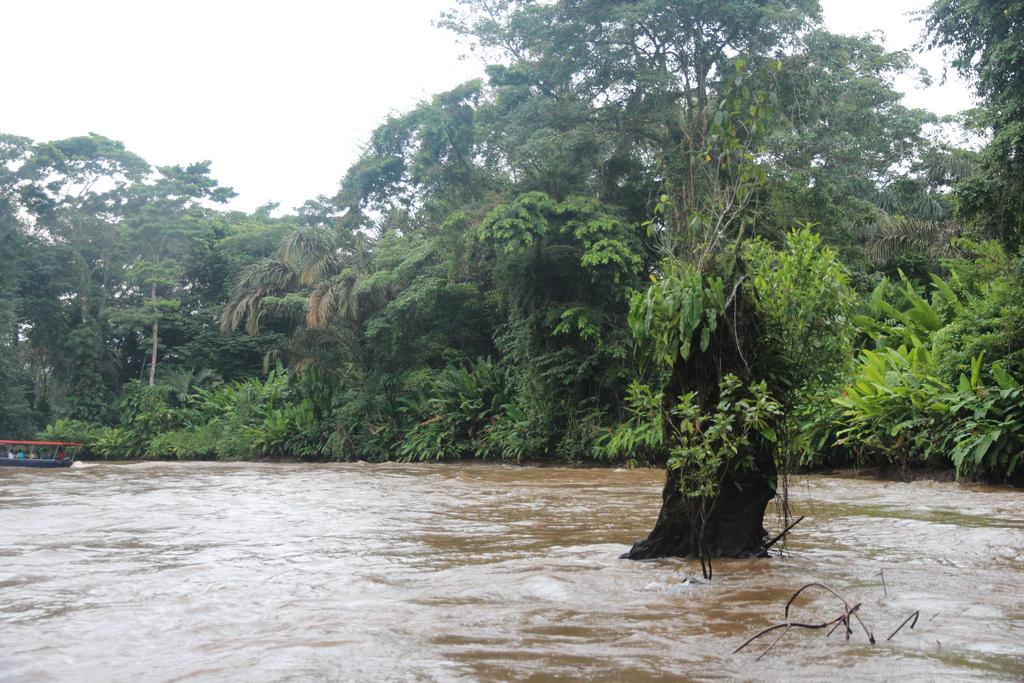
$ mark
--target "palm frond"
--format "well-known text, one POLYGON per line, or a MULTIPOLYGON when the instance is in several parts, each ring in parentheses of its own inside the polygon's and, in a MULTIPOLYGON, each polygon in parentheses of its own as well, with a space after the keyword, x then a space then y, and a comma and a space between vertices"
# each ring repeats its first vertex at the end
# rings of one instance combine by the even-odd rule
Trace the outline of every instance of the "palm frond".
POLYGON ((917 220, 928 221, 940 221, 946 218, 951 212, 951 207, 932 194, 925 192, 919 192, 908 195, 895 191, 889 186, 880 191, 878 199, 879 206, 888 213, 907 216, 917 220))
POLYGON ((931 221, 909 218, 888 216, 878 223, 868 245, 868 251, 874 261, 880 266, 890 263, 900 255, 915 252, 923 254, 936 263, 941 259, 953 256, 955 252, 953 241, 962 231, 962 225, 955 221, 931 221))
POLYGON ((192 368, 187 370, 182 370, 167 375, 161 380, 161 384, 170 387, 181 403, 185 402, 194 391, 209 381, 215 381, 219 379, 213 370, 208 368, 198 369, 192 368))
POLYGON ((325 328, 334 317, 337 310, 338 291, 336 285, 330 281, 325 281, 317 284, 310 293, 307 311, 306 324, 311 328, 325 328))
POLYGON ((289 235, 278 249, 278 257, 298 272, 301 285, 310 286, 330 276, 339 270, 343 261, 342 256, 337 247, 334 236, 330 231, 320 228, 298 230, 289 235))
POLYGON ((980 171, 976 153, 967 153, 963 150, 948 151, 944 150, 936 150, 926 156, 922 162, 925 178, 934 185, 943 186, 950 186, 974 176, 980 171))
POLYGON ((246 320, 246 330, 254 334, 258 332, 260 319, 266 310, 262 305, 264 298, 285 293, 295 288, 299 281, 299 275, 288 263, 276 258, 265 258, 242 271, 221 317, 221 329, 225 332, 234 331, 246 320))
POLYGON ((327 281, 319 283, 310 294, 306 323, 310 328, 325 328, 335 319, 358 321, 361 309, 360 297, 369 294, 360 287, 366 278, 366 274, 349 268, 327 281))

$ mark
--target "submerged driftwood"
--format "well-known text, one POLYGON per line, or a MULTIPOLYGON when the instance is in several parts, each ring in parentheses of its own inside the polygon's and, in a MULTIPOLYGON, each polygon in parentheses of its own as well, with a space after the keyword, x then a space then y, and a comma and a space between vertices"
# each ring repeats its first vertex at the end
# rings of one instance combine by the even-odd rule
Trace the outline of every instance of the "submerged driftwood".
MULTIPOLYGON (((732 654, 737 654, 758 639, 776 631, 782 630, 758 656, 758 660, 768 653, 783 637, 793 629, 820 630, 832 627, 826 636, 829 636, 842 626, 847 641, 854 633, 851 625, 853 618, 857 621, 870 644, 876 644, 876 640, 871 629, 869 629, 860 616, 861 603, 852 604, 843 596, 827 585, 815 582, 804 585, 795 592, 786 603, 784 611, 785 620, 762 630, 755 634, 734 650, 732 654), (833 595, 842 603, 843 611, 837 617, 818 623, 809 623, 795 622, 789 619, 790 609, 799 596, 809 589, 817 589, 833 595)), ((919 609, 905 619, 885 640, 890 640, 909 623, 910 630, 915 627, 920 614, 919 609)))

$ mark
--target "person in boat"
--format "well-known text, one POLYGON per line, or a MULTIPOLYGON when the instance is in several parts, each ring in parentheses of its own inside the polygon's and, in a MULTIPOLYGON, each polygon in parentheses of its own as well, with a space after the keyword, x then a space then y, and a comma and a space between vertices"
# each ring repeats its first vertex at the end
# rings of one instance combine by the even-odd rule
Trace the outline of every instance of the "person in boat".
POLYGON ((62 461, 66 459, 66 452, 64 446, 59 446, 56 451, 56 458, 58 461, 62 461))
POLYGON ((8 446, 6 454, 7 459, 15 459, 15 455, 8 446))
POLYGON ((19 449, 18 456, 17 454, 17 459, 22 460, 26 459, 24 449, 19 449))

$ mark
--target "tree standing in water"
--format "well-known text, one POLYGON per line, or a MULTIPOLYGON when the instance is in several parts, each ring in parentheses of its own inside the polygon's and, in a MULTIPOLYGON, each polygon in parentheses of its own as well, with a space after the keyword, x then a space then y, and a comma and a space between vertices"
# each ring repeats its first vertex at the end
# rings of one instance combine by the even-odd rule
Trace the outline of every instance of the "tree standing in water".
MULTIPOLYGON (((807 230, 790 237, 808 262, 791 264, 794 287, 774 292, 774 312, 759 305, 758 269, 781 256, 759 242, 750 249, 745 244, 758 228, 759 206, 767 180, 763 159, 779 107, 777 86, 787 45, 816 20, 820 8, 815 0, 643 1, 581 0, 552 3, 465 1, 466 14, 449 16, 447 24, 512 61, 507 70, 555 99, 587 103, 586 125, 607 129, 609 137, 622 136, 658 180, 659 201, 647 227, 662 256, 648 289, 633 296, 629 321, 639 350, 661 390, 646 393, 659 399, 662 456, 668 466, 661 513, 650 537, 635 544, 626 557, 640 559, 673 556, 699 557, 710 576, 709 557, 760 555, 765 545, 764 513, 777 491, 779 442, 786 432, 785 410, 791 394, 807 385, 792 354, 781 353, 771 316, 793 314, 793 293, 833 296, 835 305, 814 311, 799 325, 805 334, 844 321, 844 272, 807 230), (812 267, 834 269, 822 292, 808 292, 812 267)), ((760 292, 769 291, 771 278, 760 277, 760 292)))

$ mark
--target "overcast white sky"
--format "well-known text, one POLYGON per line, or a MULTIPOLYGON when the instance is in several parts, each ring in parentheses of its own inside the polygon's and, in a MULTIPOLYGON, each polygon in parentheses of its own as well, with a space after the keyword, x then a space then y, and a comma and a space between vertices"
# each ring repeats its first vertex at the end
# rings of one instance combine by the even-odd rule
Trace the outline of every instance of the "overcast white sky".
MULTIPOLYGON (((408 109, 419 100, 483 74, 479 61, 458 59, 467 51, 448 33, 430 25, 452 0, 84 0, 1 0, 0 7, 0 62, 5 66, 0 99, 0 131, 44 141, 93 132, 124 141, 129 148, 157 166, 211 159, 215 178, 240 193, 230 206, 247 211, 273 200, 287 210, 320 193, 331 194, 368 135, 389 113, 408 109)), ((835 32, 854 33, 883 30, 889 49, 910 48, 921 29, 906 13, 926 7, 930 0, 822 0, 827 25, 835 32)), ((907 104, 947 115, 972 105, 967 86, 955 80, 923 90, 909 79, 900 84, 908 93, 907 104)), ((943 69, 940 55, 917 56, 920 62, 938 77, 943 69)))

